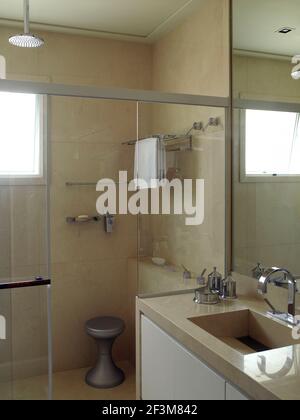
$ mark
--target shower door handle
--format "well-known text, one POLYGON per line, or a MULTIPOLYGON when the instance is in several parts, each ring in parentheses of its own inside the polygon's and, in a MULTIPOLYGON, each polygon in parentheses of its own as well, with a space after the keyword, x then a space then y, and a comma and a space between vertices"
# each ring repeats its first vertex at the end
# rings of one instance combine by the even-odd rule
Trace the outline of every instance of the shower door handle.
POLYGON ((6 282, 0 283, 0 290, 4 290, 15 289, 32 287, 45 286, 50 286, 51 284, 51 279, 45 279, 41 277, 37 277, 36 279, 32 280, 18 281, 10 282, 6 282))

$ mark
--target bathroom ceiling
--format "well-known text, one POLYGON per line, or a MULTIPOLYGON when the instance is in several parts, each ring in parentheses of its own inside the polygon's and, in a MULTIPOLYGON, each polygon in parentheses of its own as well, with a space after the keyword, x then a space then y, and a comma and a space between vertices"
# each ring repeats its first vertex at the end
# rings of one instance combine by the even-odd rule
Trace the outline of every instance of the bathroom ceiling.
MULTIPOLYGON (((199 6, 204 0, 30 0, 30 14, 33 29, 42 29, 75 33, 89 33, 95 36, 110 36, 116 38, 132 38, 143 41, 152 41, 171 28, 180 20, 184 18, 199 6)), ((0 0, 0 23, 13 25, 22 21, 23 17, 23 0, 0 0)))
POLYGON ((233 0, 234 12, 234 48, 244 50, 291 56, 296 54, 300 54, 300 0, 233 0), (295 30, 285 35, 275 32, 282 27, 296 28, 295 30))

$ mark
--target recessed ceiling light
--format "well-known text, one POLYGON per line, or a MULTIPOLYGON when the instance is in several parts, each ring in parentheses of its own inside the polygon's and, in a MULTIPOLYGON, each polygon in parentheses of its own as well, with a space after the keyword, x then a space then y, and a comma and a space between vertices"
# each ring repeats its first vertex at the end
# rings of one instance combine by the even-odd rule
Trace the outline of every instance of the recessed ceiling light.
POLYGON ((275 32, 282 34, 287 34, 295 30, 297 28, 284 27, 279 29, 275 32))

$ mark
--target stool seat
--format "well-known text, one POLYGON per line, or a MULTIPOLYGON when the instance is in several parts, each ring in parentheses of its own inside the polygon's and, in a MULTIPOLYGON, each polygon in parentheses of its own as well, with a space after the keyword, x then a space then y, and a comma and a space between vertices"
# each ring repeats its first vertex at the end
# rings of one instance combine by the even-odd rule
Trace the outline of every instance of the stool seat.
POLYGON ((121 334, 122 334, 125 329, 125 325, 124 321, 118 318, 112 317, 97 317, 86 322, 86 330, 88 334, 95 338, 107 338, 116 337, 121 334))

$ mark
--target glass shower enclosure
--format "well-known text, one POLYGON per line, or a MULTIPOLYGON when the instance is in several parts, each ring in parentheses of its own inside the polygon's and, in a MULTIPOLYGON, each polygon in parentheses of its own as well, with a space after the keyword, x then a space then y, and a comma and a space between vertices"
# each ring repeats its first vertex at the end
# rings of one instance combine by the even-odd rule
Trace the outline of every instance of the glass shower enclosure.
POLYGON ((50 353, 51 343, 50 290, 51 286, 50 273, 49 232, 49 190, 47 156, 47 98, 39 95, 2 92, 0 98, 1 115, 0 138, 1 153, 0 186, 0 400, 51 399, 51 357, 50 353), (19 105, 23 103, 27 104, 25 116, 19 105))
MULTIPOLYGON (((1 81, 0 92, 17 91, 44 97, 39 112, 40 119, 39 144, 35 146, 40 160, 35 167, 39 177, 0 177, 0 399, 52 399, 52 352, 50 296, 51 290, 50 261, 52 265, 60 248, 56 244, 62 243, 68 246, 68 258, 72 247, 80 252, 80 263, 85 260, 97 267, 103 265, 99 255, 104 248, 93 246, 102 241, 107 251, 108 268, 103 271, 103 279, 110 273, 113 286, 116 275, 115 254, 122 252, 122 276, 126 272, 127 283, 122 285, 122 303, 126 312, 128 353, 133 364, 135 351, 135 296, 149 296, 190 291, 196 287, 196 275, 216 264, 222 272, 226 271, 224 260, 225 236, 224 215, 226 136, 228 117, 228 99, 201 96, 72 86, 1 81), (107 238, 102 227, 96 231, 93 226, 76 227, 66 225, 66 217, 95 212, 95 184, 101 177, 117 179, 119 170, 128 170, 130 180, 134 173, 135 141, 152 135, 180 136, 189 134, 190 141, 170 145, 167 158, 170 179, 205 180, 205 223, 195 227, 185 225, 185 214, 146 214, 117 216, 117 233, 107 238), (50 221, 49 210, 50 171, 51 175, 51 210, 62 207, 55 234, 55 222, 58 212, 51 214, 53 252, 50 259, 50 221), (183 273, 185 268, 192 272, 191 282, 184 282, 183 273), (76 135, 75 153, 70 153, 69 143, 73 143, 76 135), (50 143, 52 148, 51 172, 48 163, 50 143), (163 266, 158 266, 153 258, 165 260, 163 266), (49 124, 54 141, 47 138, 49 124), (47 111, 47 105, 51 100, 51 115, 47 111), (132 248, 125 241, 131 235, 132 248), (124 243, 120 248, 119 233, 124 243), (83 132, 79 142, 77 136, 83 132), (65 241, 60 240, 63 233, 65 241)), ((84 301, 80 313, 81 335, 85 339, 84 322, 94 313, 99 315, 99 297, 107 293, 105 312, 111 307, 110 296, 114 293, 103 290, 97 268, 92 288, 85 287, 90 271, 84 275, 69 305, 84 301)), ((61 296, 62 283, 55 278, 54 323, 60 322, 61 298, 56 305, 57 295, 61 296)), ((64 345, 65 325, 54 338, 55 352, 64 345)), ((64 353, 69 358, 69 347, 64 353)), ((75 327, 68 330, 78 333, 75 327)))

